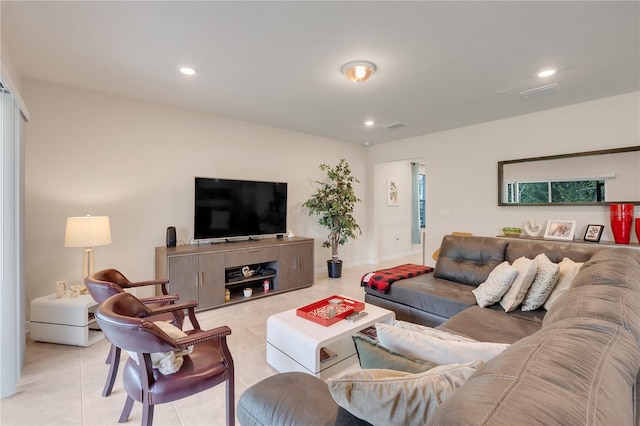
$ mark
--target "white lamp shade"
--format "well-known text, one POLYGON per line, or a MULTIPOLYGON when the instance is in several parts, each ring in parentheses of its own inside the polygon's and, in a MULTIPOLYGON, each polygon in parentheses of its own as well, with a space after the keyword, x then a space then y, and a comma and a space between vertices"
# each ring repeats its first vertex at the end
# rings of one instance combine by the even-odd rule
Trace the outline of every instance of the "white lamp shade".
POLYGON ((64 247, 92 247, 110 244, 112 242, 111 237, 110 224, 108 216, 88 216, 81 217, 67 217, 64 247))

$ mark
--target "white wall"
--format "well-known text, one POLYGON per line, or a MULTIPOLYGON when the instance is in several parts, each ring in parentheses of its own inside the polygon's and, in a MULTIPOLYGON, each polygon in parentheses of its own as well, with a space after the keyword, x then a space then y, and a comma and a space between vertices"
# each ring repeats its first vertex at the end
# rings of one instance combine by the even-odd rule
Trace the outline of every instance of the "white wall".
POLYGON ((377 260, 386 260, 421 252, 421 244, 413 245, 411 239, 411 190, 412 186, 411 177, 411 162, 423 163, 423 158, 375 164, 374 182, 375 190, 375 226, 377 230, 377 260), (398 205, 388 205, 387 200, 387 193, 388 179, 396 182, 399 191, 398 198, 398 205))
MULTIPOLYGON (((337 164, 340 158, 347 159, 356 177, 363 181, 366 159, 365 146, 220 117, 112 96, 26 78, 22 81, 23 93, 31 114, 31 120, 26 129, 26 291, 29 300, 53 292, 56 280, 66 280, 69 284, 80 283, 82 249, 63 247, 66 216, 90 215, 110 215, 113 244, 94 248, 96 268, 116 267, 133 280, 150 279, 154 274, 154 247, 164 245, 166 226, 176 226, 178 239, 188 243, 193 234, 193 176, 267 180, 288 182, 288 226, 295 234, 316 239, 316 266, 321 269, 330 255, 329 250, 319 247, 327 232, 301 209, 301 205, 313 191, 313 181, 324 178, 317 166, 321 163, 337 164)), ((340 254, 346 265, 366 259, 366 240, 360 238, 341 247, 340 254)), ((363 223, 366 199, 362 182, 354 187, 362 202, 356 208, 355 215, 358 223, 363 223)))
MULTIPOLYGON (((640 91, 627 94, 453 130, 389 143, 370 146, 368 150, 368 170, 376 169, 374 165, 409 158, 425 157, 427 179, 427 206, 426 253, 431 253, 438 247, 443 236, 453 231, 467 231, 479 235, 497 235, 503 226, 520 226, 528 218, 545 224, 548 219, 578 220, 577 235, 581 237, 587 224, 602 224, 606 226, 602 239, 613 241, 606 207, 566 207, 562 206, 528 207, 521 206, 499 207, 497 203, 497 161, 637 145, 640 145, 640 91)), ((389 231, 379 225, 369 237, 372 241, 389 231)), ((373 185, 367 185, 367 196, 375 196, 373 185)), ((376 213, 367 212, 368 223, 372 222, 376 213)), ((638 241, 633 234, 631 241, 638 241)))
POLYGON ((410 238, 409 224, 383 220, 385 205, 380 205, 379 178, 386 186, 386 176, 377 176, 377 165, 421 159, 427 170, 427 208, 426 253, 434 252, 444 235, 452 231, 467 231, 482 235, 496 235, 503 226, 519 226, 528 218, 544 224, 547 219, 576 219, 580 236, 587 224, 606 224, 603 240, 612 240, 605 207, 497 207, 497 162, 501 160, 639 145, 639 92, 542 112, 369 147, 209 115, 95 93, 26 78, 22 82, 24 96, 32 116, 26 130, 26 283, 28 299, 53 292, 54 281, 64 279, 71 283, 80 281, 81 249, 63 247, 64 225, 66 216, 90 214, 111 216, 113 239, 112 245, 95 248, 97 268, 116 266, 136 280, 153 276, 153 247, 163 245, 165 228, 171 224, 177 227, 179 240, 188 242, 192 233, 193 198, 193 176, 203 176, 284 181, 289 183, 289 226, 295 234, 316 238, 316 270, 324 270, 329 251, 319 247, 327 232, 299 208, 313 191, 312 181, 323 177, 316 165, 322 162, 335 164, 342 156, 348 160, 361 183, 355 189, 363 201, 355 210, 364 235, 340 248, 340 257, 349 265, 393 257, 416 249, 402 241, 410 238), (378 253, 380 244, 399 235, 401 244, 389 245, 391 251, 378 253))

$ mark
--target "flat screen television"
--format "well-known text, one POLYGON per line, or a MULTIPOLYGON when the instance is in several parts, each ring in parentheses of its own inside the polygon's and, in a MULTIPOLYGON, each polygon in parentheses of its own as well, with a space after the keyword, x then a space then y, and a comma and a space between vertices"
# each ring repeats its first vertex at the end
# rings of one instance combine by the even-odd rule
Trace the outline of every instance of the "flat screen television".
POLYGON ((195 177, 194 240, 236 237, 247 237, 274 234, 284 234, 286 229, 287 195, 287 183, 237 180, 195 177))

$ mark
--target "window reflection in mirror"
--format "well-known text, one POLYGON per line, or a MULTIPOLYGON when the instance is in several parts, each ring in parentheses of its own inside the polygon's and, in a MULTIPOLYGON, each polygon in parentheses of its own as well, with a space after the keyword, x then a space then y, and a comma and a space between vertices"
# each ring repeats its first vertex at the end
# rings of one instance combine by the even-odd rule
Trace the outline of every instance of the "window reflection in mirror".
POLYGON ((560 204, 583 205, 595 205, 615 202, 640 203, 640 146, 615 149, 505 161, 498 162, 499 205, 555 205, 560 204))

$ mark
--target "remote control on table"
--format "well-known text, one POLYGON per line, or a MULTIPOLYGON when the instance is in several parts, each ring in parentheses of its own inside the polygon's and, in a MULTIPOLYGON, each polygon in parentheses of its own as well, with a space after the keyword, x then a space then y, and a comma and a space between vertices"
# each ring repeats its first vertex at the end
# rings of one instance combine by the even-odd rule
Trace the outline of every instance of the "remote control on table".
POLYGON ((368 314, 366 311, 362 311, 360 312, 351 314, 345 318, 348 321, 353 322, 367 315, 368 314))

